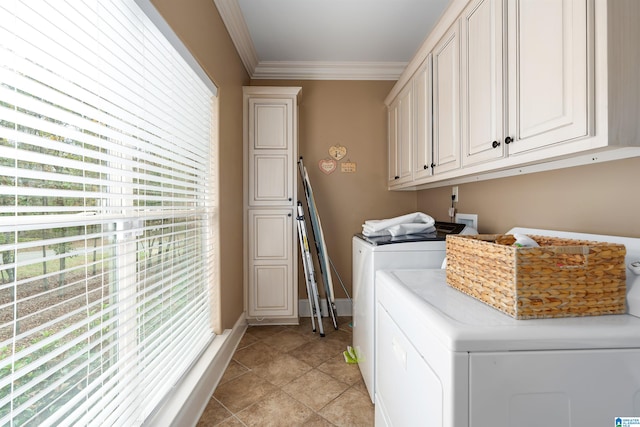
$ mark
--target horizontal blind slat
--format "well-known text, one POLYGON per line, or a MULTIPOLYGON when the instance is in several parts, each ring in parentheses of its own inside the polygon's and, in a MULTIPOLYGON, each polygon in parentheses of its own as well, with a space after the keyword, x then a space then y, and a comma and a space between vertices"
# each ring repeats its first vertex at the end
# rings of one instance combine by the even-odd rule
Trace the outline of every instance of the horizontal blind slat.
POLYGON ((8 366, 13 375, 0 376, 0 389, 11 393, 0 397, 1 421, 47 425, 66 420, 77 420, 90 413, 129 424, 141 421, 163 397, 172 385, 144 376, 151 375, 175 381, 210 337, 208 291, 209 258, 201 252, 209 249, 208 222, 212 216, 209 184, 211 128, 211 92, 131 0, 107 2, 15 1, 0 6, 0 53, 0 251, 4 257, 0 271, 10 282, 0 285, 0 315, 13 312, 13 319, 0 323, 0 333, 13 333, 11 337, 0 336, 1 344, 18 350, 10 357, 0 359, 0 366, 8 366), (186 359, 175 347, 193 351, 186 359))

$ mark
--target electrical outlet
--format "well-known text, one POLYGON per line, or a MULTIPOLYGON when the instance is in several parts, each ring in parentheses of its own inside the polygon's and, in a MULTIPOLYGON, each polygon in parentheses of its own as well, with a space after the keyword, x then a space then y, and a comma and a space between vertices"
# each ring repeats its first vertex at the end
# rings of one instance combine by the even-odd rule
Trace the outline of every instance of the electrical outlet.
POLYGON ((452 193, 453 199, 455 202, 459 202, 458 187, 459 186, 453 186, 452 189, 452 193))

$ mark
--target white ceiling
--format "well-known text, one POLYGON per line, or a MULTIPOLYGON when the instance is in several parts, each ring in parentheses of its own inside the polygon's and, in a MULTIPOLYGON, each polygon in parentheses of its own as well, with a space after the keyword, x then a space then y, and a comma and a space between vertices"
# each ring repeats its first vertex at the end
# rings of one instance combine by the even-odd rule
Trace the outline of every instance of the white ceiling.
POLYGON ((244 64, 253 79, 347 79, 370 80, 396 80, 408 62, 416 52, 448 5, 451 0, 214 0, 244 64))

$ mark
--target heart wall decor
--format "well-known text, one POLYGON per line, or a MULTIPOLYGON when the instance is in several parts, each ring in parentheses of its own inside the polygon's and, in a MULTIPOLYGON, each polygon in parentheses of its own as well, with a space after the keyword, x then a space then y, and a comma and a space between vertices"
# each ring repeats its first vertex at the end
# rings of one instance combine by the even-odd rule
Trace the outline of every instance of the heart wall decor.
POLYGON ((334 159, 330 159, 326 158, 328 159, 323 159, 319 161, 318 166, 319 164, 319 169, 324 173, 328 175, 334 172, 337 168, 337 161, 334 159))
POLYGON ((347 153, 347 151, 346 147, 339 145, 341 144, 337 144, 330 147, 329 148, 329 153, 331 157, 338 161, 345 157, 347 153))

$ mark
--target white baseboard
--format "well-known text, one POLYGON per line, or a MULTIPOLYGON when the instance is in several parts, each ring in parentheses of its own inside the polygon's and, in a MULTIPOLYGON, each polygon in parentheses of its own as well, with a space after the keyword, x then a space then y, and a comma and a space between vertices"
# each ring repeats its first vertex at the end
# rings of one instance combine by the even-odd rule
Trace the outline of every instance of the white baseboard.
MULTIPOLYGON (((341 299, 336 299, 335 302, 336 309, 338 316, 352 316, 352 302, 348 299, 345 298, 341 299)), ((300 317, 310 317, 311 313, 308 299, 300 299, 299 302, 299 309, 298 309, 300 317)), ((320 302, 322 311, 322 313, 326 316, 328 312, 326 299, 322 299, 320 302)))
POLYGON ((208 347, 179 384, 176 385, 172 393, 167 400, 144 424, 150 426, 177 426, 196 425, 226 369, 247 327, 244 311, 231 330, 225 330, 223 334, 215 336, 208 347))

